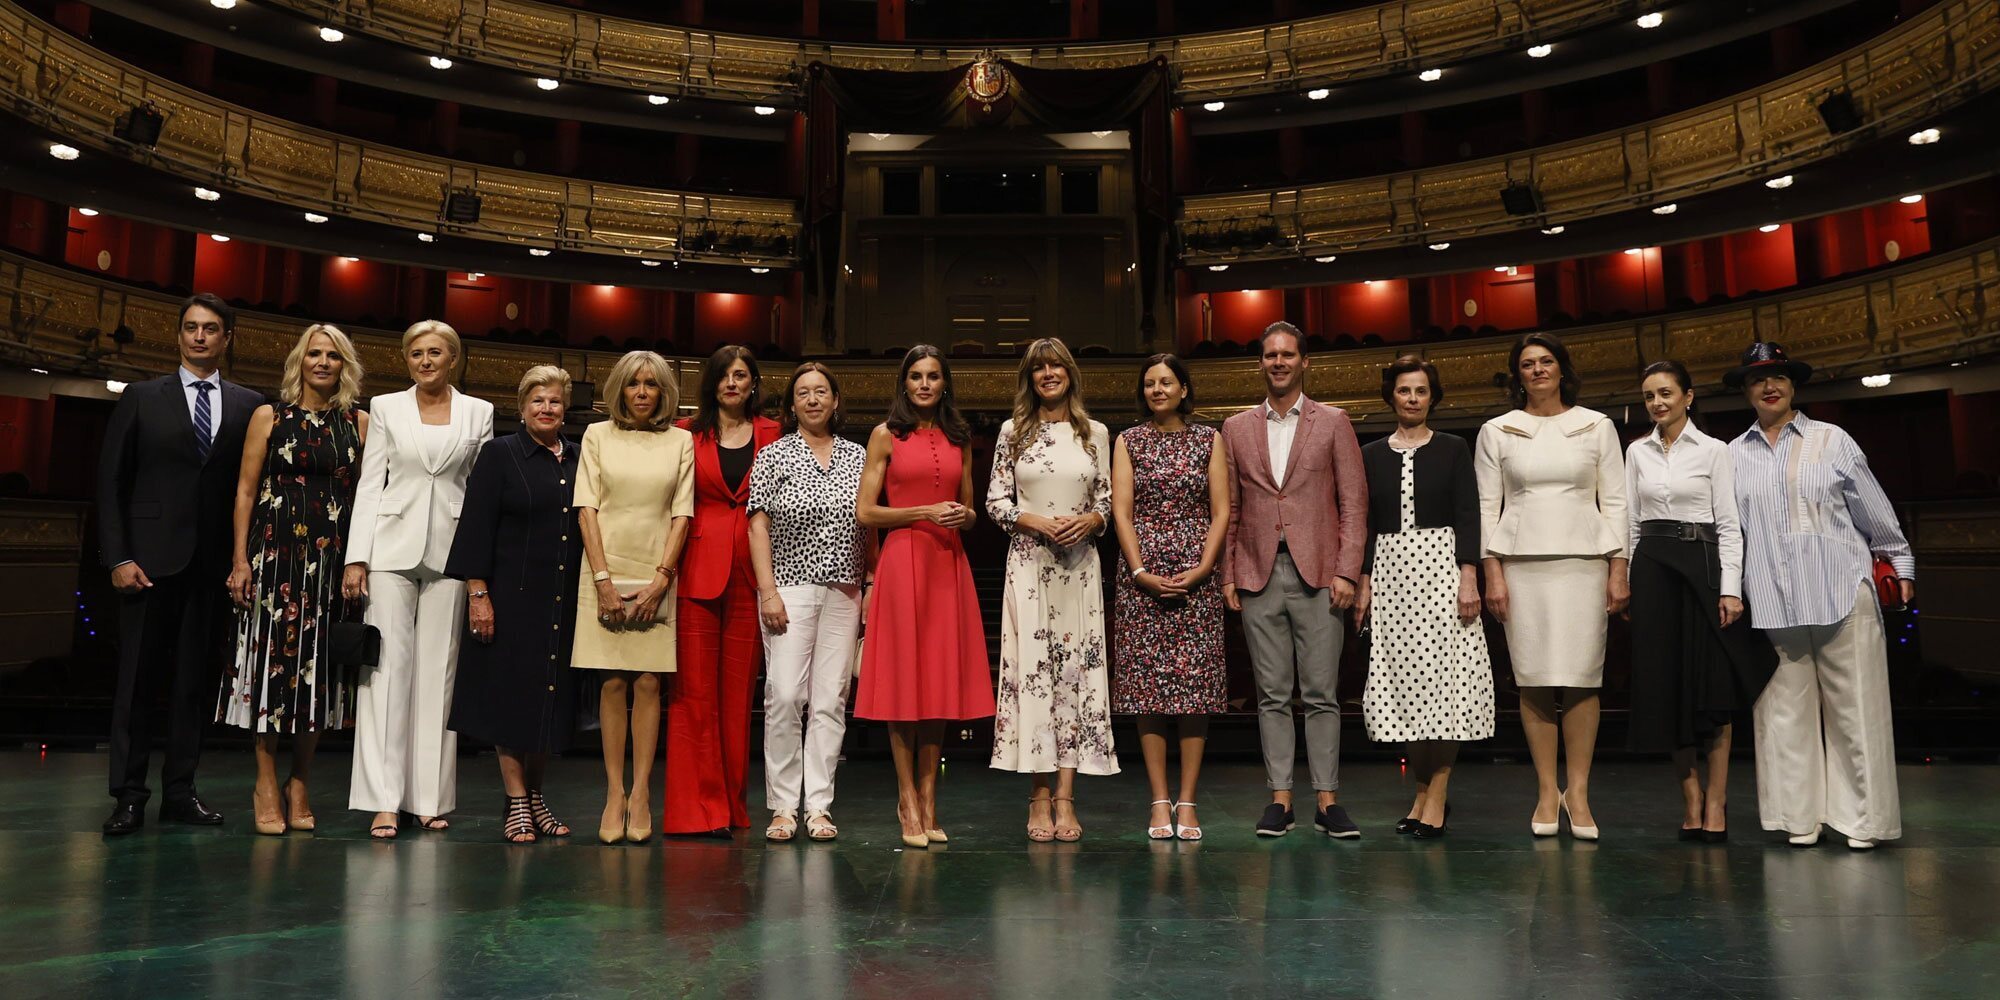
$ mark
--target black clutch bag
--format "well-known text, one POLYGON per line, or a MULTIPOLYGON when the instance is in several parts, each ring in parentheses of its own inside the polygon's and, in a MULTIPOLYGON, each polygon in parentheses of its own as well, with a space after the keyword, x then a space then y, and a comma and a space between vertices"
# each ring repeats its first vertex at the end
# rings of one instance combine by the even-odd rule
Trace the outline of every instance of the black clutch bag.
POLYGON ((330 625, 329 644, 329 657, 335 666, 355 668, 378 666, 381 650, 381 636, 377 627, 361 622, 335 622, 330 625))

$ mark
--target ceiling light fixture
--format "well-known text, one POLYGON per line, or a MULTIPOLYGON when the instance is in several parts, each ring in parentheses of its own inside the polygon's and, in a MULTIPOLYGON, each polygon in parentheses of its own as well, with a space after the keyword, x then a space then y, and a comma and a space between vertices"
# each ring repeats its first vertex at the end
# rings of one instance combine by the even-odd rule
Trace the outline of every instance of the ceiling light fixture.
POLYGON ((1542 234, 1551 236, 1563 234, 1566 227, 1562 225, 1557 225, 1540 230, 1542 234))
POLYGON ((1452 245, 1448 242, 1440 242, 1427 245, 1429 249, 1435 251, 1442 251, 1448 249, 1452 245))
POLYGON ((229 236, 221 234, 210 234, 209 238, 214 242, 223 243, 230 242, 231 238, 229 236))
POLYGON ((307 222, 315 224, 322 224, 329 221, 329 217, 323 214, 312 212, 305 212, 303 217, 307 222))
POLYGON ((1437 68, 1432 68, 1421 71, 1418 75, 1418 79, 1423 82, 1435 82, 1441 79, 1443 71, 1437 68))
POLYGON ((450 58, 439 55, 434 55, 429 57, 428 61, 431 68, 438 70, 449 70, 454 64, 450 58))
POLYGON ((554 91, 561 85, 559 80, 552 78, 536 78, 535 85, 540 89, 544 91, 554 91))
POLYGON ((209 0, 211 6, 217 9, 224 10, 228 10, 233 9, 236 5, 237 0, 209 0))
POLYGON ((1628 248, 1623 251, 1623 254, 1630 256, 1642 255, 1643 251, 1641 248, 1628 248))
POLYGON ((872 132, 868 134, 870 138, 878 142, 886 140, 890 135, 890 133, 872 132))
POLYGON ((1779 190, 1788 188, 1792 186, 1794 182, 1794 178, 1792 174, 1787 174, 1765 180, 1765 186, 1770 189, 1779 190))
POLYGON ((764 274, 769 273, 770 268, 765 266, 756 266, 750 268, 751 273, 756 274, 764 274))
POLYGON ((81 207, 76 210, 80 215, 87 217, 95 217, 100 214, 95 208, 81 207))
POLYGON ((205 187, 197 186, 194 189, 194 195, 200 200, 211 202, 218 201, 221 196, 219 192, 205 187))
POLYGON ((1324 100, 1330 96, 1330 89, 1326 88, 1316 88, 1305 92, 1308 99, 1315 101, 1324 100))
POLYGON ((1322 256, 1314 257, 1315 262, 1324 264, 1325 263, 1332 263, 1337 259, 1337 255, 1326 255, 1322 256))
POLYGON ((1213 264, 1208 266, 1208 270, 1215 272, 1220 272, 1225 271, 1229 268, 1229 264, 1213 264))
POLYGON ((360 262, 361 258, 352 256, 345 256, 341 258, 344 263, 352 264, 360 262))
POLYGON ((1226 106, 1226 102, 1217 100, 1206 102, 1202 105, 1203 111, 1214 112, 1218 112, 1223 110, 1226 106))
POLYGON ((431 233, 418 233, 417 237, 421 242, 430 243, 435 242, 436 236, 431 233))
POLYGON ((1920 194, 1910 194, 1901 197, 1898 199, 1900 203, 1908 205, 1919 203, 1923 201, 1924 196, 1920 194))
POLYGON ((466 276, 467 280, 473 281, 477 281, 485 276, 483 272, 467 272, 466 276))
POLYGON ((553 251, 545 248, 531 248, 527 251, 533 256, 540 257, 546 257, 551 255, 553 251))
POLYGON ((330 43, 338 43, 345 39, 344 32, 331 26, 321 26, 318 30, 319 37, 324 41, 330 43))
POLYGON ((1532 58, 1544 58, 1553 53, 1553 47, 1551 44, 1540 44, 1529 47, 1525 53, 1532 58))
POLYGON ((648 94, 646 99, 650 105, 657 106, 663 106, 669 104, 671 99, 668 95, 658 94, 648 94))
POLYGON ((1767 224, 1759 226, 1759 232, 1768 234, 1777 231, 1781 228, 1780 224, 1767 224))
POLYGON ((1104 138, 1108 137, 1112 134, 1112 130, 1092 130, 1091 135, 1097 138, 1104 138))
POLYGON ((1658 215, 1670 215, 1675 213, 1678 209, 1677 203, 1667 203, 1667 204, 1656 206, 1651 209, 1652 213, 1658 215))
POLYGON ((1908 137, 1908 142, 1912 145, 1927 145, 1937 142, 1941 137, 1941 131, 1933 126, 1913 133, 1908 137))
POLYGON ((1635 22, 1640 29, 1651 29, 1659 27, 1664 22, 1664 14, 1660 12, 1649 12, 1638 17, 1635 22))
POLYGON ((1493 267, 1492 270, 1497 273, 1505 273, 1511 269, 1507 266, 1502 265, 1493 267))
POLYGON ((764 105, 753 106, 753 112, 759 116, 767 116, 774 115, 776 111, 775 107, 764 105))
POLYGON ((657 267, 661 265, 660 261, 652 259, 643 259, 639 262, 644 266, 651 267, 657 267))
MULTIPOLYGON (((128 383, 119 380, 107 379, 104 383, 106 390, 114 394, 122 394, 128 386, 128 383)), ((233 4, 233 0, 227 1, 233 4)))
POLYGON ((81 153, 77 148, 61 143, 53 143, 48 147, 48 151, 51 156, 59 160, 68 161, 76 160, 81 153))
POLYGON ((1866 388, 1882 388, 1890 385, 1894 375, 1887 373, 1876 374, 1863 376, 1860 381, 1866 388))

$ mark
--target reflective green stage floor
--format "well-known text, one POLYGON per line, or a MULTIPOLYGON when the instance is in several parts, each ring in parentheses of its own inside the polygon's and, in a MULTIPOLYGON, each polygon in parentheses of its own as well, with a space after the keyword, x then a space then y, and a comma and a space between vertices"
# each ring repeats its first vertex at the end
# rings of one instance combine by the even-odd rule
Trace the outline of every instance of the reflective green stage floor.
MULTIPOLYGON (((769 846, 748 836, 603 849, 587 837, 523 848, 499 844, 497 774, 491 756, 460 761, 463 808, 452 831, 370 844, 360 816, 344 812, 347 757, 329 754, 317 778, 321 832, 277 839, 249 835, 249 755, 213 752, 203 764, 203 792, 230 820, 221 830, 159 825, 117 842, 96 833, 107 807, 101 754, 0 755, 0 997, 349 996, 353 997, 722 996, 805 998, 1160 997, 1996 997, 2000 984, 2000 768, 1972 764, 1903 768, 1906 840, 1863 855, 1830 838, 1815 850, 1790 849, 1758 832, 1748 761, 1738 761, 1734 841, 1726 847, 1677 844, 1677 793, 1663 765, 1605 764, 1595 779, 1595 808, 1607 839, 1597 846, 1527 836, 1531 776, 1524 765, 1466 764, 1457 777, 1452 836, 1437 843, 1395 837, 1408 790, 1393 764, 1351 765, 1343 798, 1365 830, 1360 842, 1333 842, 1302 829, 1277 842, 1257 842, 1249 829, 1263 798, 1258 767, 1237 763, 1212 765, 1202 798, 1209 839, 1200 845, 1150 844, 1142 837, 1144 786, 1138 771, 1079 783, 1086 838, 1080 845, 1027 845, 1020 836, 1026 781, 960 763, 948 769, 942 798, 949 846, 907 853, 894 838, 888 763, 860 760, 843 769, 837 844, 769 846)), ((603 793, 597 761, 559 761, 551 800, 578 829, 594 828, 603 793)))

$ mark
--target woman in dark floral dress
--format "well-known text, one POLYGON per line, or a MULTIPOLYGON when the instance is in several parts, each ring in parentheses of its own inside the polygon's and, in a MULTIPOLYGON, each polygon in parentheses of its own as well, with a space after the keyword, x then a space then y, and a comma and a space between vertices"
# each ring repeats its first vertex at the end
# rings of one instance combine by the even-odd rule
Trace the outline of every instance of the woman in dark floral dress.
POLYGON ((1228 463, 1223 441, 1213 428, 1187 422, 1192 406, 1192 385, 1185 365, 1171 354, 1150 357, 1142 369, 1137 394, 1140 411, 1150 419, 1119 434, 1113 464, 1113 509, 1120 551, 1114 610, 1113 712, 1136 715, 1153 800, 1147 833, 1151 839, 1200 840, 1195 794, 1210 714, 1224 711, 1226 690, 1222 596, 1210 576, 1222 554, 1228 519, 1228 463), (1178 718, 1181 761, 1179 799, 1169 799, 1166 766, 1169 716, 1178 718))
POLYGON ((368 417, 356 408, 363 373, 350 339, 332 325, 309 326, 287 358, 278 404, 259 407, 247 429, 234 514, 234 556, 228 586, 238 608, 236 653, 223 683, 217 720, 254 732, 257 766, 253 803, 257 832, 272 835, 316 826, 307 795, 308 770, 320 731, 347 726, 355 681, 327 661, 329 626, 347 611, 339 592, 350 513, 368 417), (282 794, 275 775, 278 734, 293 735, 293 765, 282 794))

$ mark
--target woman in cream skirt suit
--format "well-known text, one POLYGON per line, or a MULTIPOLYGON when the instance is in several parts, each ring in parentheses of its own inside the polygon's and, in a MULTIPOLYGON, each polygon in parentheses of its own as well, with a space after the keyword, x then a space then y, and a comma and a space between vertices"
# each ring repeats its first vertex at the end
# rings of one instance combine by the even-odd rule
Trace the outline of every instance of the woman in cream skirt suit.
POLYGON ((599 714, 608 790, 599 836, 604 843, 645 840, 650 834, 649 777, 658 746, 661 705, 661 675, 676 670, 674 579, 693 510, 692 435, 670 423, 678 405, 674 379, 666 361, 652 351, 625 354, 606 379, 610 420, 589 426, 583 436, 575 498, 588 566, 580 581, 572 666, 605 672, 599 696, 599 714), (631 736, 633 780, 629 795, 623 781, 627 732, 631 736))
POLYGON ((1521 338, 1510 354, 1510 378, 1517 408, 1484 424, 1478 437, 1474 464, 1480 498, 1487 608, 1505 628, 1526 733, 1540 787, 1530 827, 1536 836, 1556 835, 1561 813, 1568 813, 1573 837, 1595 841, 1599 833, 1588 803, 1588 780, 1597 732, 1608 614, 1622 612, 1628 599, 1624 472, 1619 436, 1607 416, 1575 404, 1580 385, 1566 350, 1553 334, 1533 333, 1521 338), (1557 784, 1558 738, 1567 756, 1567 787, 1557 784), (1558 695, 1562 704, 1560 728, 1557 719, 1558 695))

